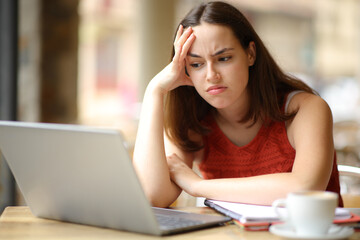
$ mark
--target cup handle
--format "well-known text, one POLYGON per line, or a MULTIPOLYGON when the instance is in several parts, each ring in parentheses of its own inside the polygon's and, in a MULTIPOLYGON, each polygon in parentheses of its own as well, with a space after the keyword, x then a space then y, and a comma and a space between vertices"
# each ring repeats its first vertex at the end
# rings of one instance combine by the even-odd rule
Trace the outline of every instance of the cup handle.
POLYGON ((287 219, 287 217, 282 214, 279 208, 282 207, 286 207, 286 199, 278 199, 273 202, 272 207, 274 210, 276 214, 277 214, 281 221, 286 221, 287 219))

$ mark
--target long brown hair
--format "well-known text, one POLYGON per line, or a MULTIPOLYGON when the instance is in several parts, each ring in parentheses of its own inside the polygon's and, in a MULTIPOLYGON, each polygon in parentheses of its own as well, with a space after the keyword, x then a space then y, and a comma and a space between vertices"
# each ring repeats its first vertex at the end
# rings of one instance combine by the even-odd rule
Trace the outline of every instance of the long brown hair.
MULTIPOLYGON (((312 89, 303 82, 292 76, 285 74, 276 63, 251 25, 242 13, 234 7, 224 2, 208 2, 200 5, 191 10, 180 23, 184 28, 197 26, 203 22, 230 27, 244 49, 249 47, 250 42, 254 42, 256 49, 256 60, 253 66, 249 67, 249 76, 248 87, 250 98, 250 109, 240 122, 246 122, 251 121, 253 125, 259 119, 270 121, 285 121, 294 117, 297 112, 285 113, 280 109, 283 105, 286 94, 295 90, 302 90, 307 92, 314 93, 312 89)), ((169 138, 185 151, 195 151, 199 150, 203 147, 199 142, 193 141, 189 138, 189 132, 192 131, 201 135, 205 135, 209 130, 200 123, 213 107, 206 102, 197 92, 194 87, 188 86, 182 86, 173 90, 168 93, 165 101, 165 131, 169 138)))

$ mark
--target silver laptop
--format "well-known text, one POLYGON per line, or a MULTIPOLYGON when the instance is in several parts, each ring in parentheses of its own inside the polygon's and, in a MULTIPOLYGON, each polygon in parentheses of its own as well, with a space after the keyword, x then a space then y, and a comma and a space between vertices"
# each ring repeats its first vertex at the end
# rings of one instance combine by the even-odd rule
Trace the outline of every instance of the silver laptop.
POLYGON ((51 219, 148 234, 157 235, 165 235, 218 225, 231 220, 227 217, 187 213, 170 209, 152 208, 145 196, 135 172, 123 138, 118 131, 94 128, 76 125, 35 123, 0 121, 0 149, 8 164, 24 197, 26 202, 35 216, 51 219), (175 224, 163 225, 163 221, 168 224, 175 221, 175 224))

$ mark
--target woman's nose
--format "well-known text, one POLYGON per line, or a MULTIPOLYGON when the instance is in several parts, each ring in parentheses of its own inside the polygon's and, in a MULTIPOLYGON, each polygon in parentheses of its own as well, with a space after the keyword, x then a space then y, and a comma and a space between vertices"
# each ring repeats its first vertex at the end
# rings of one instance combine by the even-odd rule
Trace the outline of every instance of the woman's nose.
POLYGON ((212 82, 218 82, 220 79, 220 75, 216 70, 212 64, 210 64, 208 65, 207 74, 207 81, 212 82))

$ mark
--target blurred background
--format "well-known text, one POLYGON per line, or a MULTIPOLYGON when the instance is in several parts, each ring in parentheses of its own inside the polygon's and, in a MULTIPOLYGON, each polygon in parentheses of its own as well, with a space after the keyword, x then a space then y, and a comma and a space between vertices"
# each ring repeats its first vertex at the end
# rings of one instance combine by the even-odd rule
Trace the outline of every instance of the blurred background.
MULTIPOLYGON (((204 1, 196 0, 2 0, 0 5, 0 119, 11 120, 80 124, 115 128, 122 131, 131 148, 134 143, 142 97, 147 84, 169 61, 175 29, 180 19, 194 6, 204 1)), ((334 133, 339 163, 344 166, 341 178, 342 194, 360 194, 360 183, 356 173, 360 163, 360 126, 360 0, 228 0, 245 14, 283 70, 299 77, 315 89, 329 104, 333 112, 334 120, 334 133)), ((22 204, 23 200, 7 167, 4 158, 0 163, 0 205, 2 209, 8 205, 22 204)), ((177 205, 190 205, 197 201, 187 196, 182 196, 177 205)))

